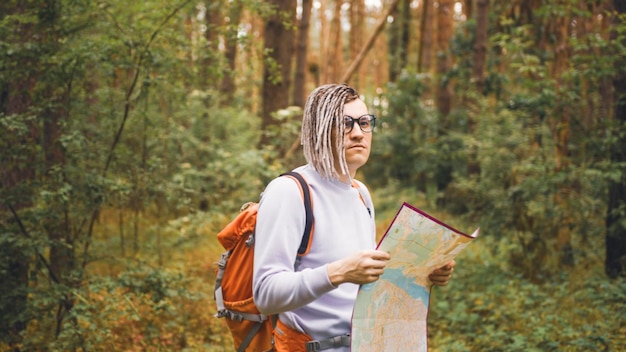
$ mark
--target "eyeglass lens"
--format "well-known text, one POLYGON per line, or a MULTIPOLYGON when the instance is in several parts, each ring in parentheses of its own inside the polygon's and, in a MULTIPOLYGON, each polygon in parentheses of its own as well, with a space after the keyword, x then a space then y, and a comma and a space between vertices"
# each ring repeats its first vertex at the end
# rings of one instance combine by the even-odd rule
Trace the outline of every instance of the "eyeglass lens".
POLYGON ((344 119, 345 127, 345 132, 349 133, 351 132, 355 122, 357 122, 362 132, 371 132, 375 126, 375 122, 376 118, 372 115, 364 115, 358 118, 353 118, 349 116, 345 116, 345 121, 344 119))

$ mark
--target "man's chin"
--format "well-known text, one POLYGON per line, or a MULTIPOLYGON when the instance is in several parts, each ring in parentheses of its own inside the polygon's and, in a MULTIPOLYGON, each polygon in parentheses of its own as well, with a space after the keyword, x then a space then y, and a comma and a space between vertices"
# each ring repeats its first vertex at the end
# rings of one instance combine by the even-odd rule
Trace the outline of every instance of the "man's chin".
POLYGON ((368 159, 368 156, 363 155, 359 155, 351 158, 347 160, 348 165, 350 170, 356 170, 366 164, 368 159))

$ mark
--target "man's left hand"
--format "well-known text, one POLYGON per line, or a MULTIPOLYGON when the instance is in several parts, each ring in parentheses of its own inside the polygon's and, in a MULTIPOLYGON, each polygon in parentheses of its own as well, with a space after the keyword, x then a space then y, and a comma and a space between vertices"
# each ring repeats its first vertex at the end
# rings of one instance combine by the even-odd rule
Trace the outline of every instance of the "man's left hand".
POLYGON ((454 270, 454 266, 457 265, 453 259, 452 261, 443 266, 439 268, 434 270, 429 276, 429 278, 434 285, 439 286, 443 286, 447 285, 451 277, 454 270))

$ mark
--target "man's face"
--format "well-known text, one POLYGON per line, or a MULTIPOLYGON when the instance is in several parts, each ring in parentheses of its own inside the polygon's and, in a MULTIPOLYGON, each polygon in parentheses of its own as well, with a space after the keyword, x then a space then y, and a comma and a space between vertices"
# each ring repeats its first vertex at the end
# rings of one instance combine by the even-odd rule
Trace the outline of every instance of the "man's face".
MULTIPOLYGON (((355 122, 351 131, 344 135, 345 157, 351 177, 354 177, 358 169, 366 163, 370 154, 372 138, 372 132, 363 132, 359 126, 359 124, 355 122)), ((343 115, 357 119, 362 116, 368 114, 367 107, 363 101, 359 99, 356 99, 344 105, 343 115)), ((340 165, 339 164, 336 160, 336 165, 340 165)))

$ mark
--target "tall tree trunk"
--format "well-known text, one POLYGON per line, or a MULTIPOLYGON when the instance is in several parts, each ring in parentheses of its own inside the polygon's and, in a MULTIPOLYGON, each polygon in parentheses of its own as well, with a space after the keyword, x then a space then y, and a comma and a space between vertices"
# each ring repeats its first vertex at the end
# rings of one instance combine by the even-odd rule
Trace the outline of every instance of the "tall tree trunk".
MULTIPOLYGON (((449 133, 452 125, 449 115, 452 108, 452 88, 450 82, 445 80, 445 76, 451 68, 451 63, 450 42, 452 35, 454 20, 454 0, 440 0, 437 10, 437 45, 436 84, 436 105, 439 117, 439 126, 438 135, 442 137, 449 133)), ((440 164, 434 177, 436 184, 438 190, 444 190, 452 180, 452 167, 450 162, 440 164)))
POLYGON ((389 81, 394 82, 407 64, 407 59, 411 20, 410 0, 400 0, 399 4, 392 13, 393 21, 390 25, 389 30, 389 81))
MULTIPOLYGON (((73 245, 74 239, 71 237, 69 219, 62 215, 67 215, 67 209, 65 204, 58 204, 58 209, 60 213, 58 217, 46 220, 46 226, 51 243, 50 254, 50 264, 53 272, 57 278, 61 278, 67 274, 75 265, 73 245)), ((66 117, 62 109, 53 109, 45 112, 42 116, 43 126, 42 134, 46 153, 46 170, 50 170, 55 167, 63 166, 65 163, 65 156, 59 140, 61 133, 62 120, 66 117)))
MULTIPOLYGON (((609 184, 609 196, 606 220, 606 252, 605 271, 608 276, 612 278, 626 275, 626 227, 623 220, 623 213, 626 208, 626 168, 622 167, 620 180, 611 180, 609 184)), ((611 162, 617 164, 626 162, 626 134, 623 126, 626 126, 626 73, 624 70, 622 61, 618 61, 615 69, 617 74, 613 81, 616 106, 614 111, 615 113, 616 124, 621 130, 613 134, 617 140, 611 150, 611 162)), ((622 0, 614 0, 614 8, 618 15, 626 15, 626 3, 622 0)), ((626 45, 626 40, 622 40, 622 45, 626 45)), ((615 39, 616 35, 615 30, 612 34, 615 39)), ((622 26, 625 24, 618 24, 622 26)))
MULTIPOLYGON (((569 41, 570 34, 569 30, 572 19, 570 13, 565 13, 560 16, 550 20, 556 27, 553 34, 556 39, 555 47, 553 51, 555 56, 551 74, 556 83, 555 92, 562 102, 553 115, 559 117, 551 127, 555 144, 555 163, 557 172, 568 170, 571 163, 570 159, 569 144, 572 112, 569 104, 562 104, 568 101, 567 94, 571 88, 563 76, 569 67, 571 52, 569 41)), ((570 204, 571 186, 566 183, 559 185, 555 198, 555 203, 560 211, 561 215, 560 225, 557 231, 557 243, 560 263, 569 266, 574 265, 574 260, 571 242, 571 232, 570 228, 573 221, 571 217, 570 204)))
MULTIPOLYGON (((440 0, 437 12, 437 22, 438 26, 437 31, 437 72, 438 82, 448 72, 451 66, 451 61, 449 47, 452 36, 454 13, 453 8, 454 4, 454 0, 440 0)), ((437 107, 440 114, 444 117, 448 116, 451 110, 452 100, 452 92, 451 87, 441 81, 438 85, 437 100, 437 107)))
MULTIPOLYGON (((614 114, 615 101, 613 99, 615 96, 613 90, 613 80, 609 77, 604 77, 600 79, 599 87, 600 97, 610 97, 609 102, 605 101, 599 104, 597 116, 606 117, 614 114)), ((597 26, 600 33, 604 34, 603 37, 606 40, 610 39, 614 34, 611 30, 612 26, 616 22, 614 21, 607 20, 604 14, 614 10, 613 5, 613 1, 609 0, 604 0, 598 7, 597 12, 593 15, 594 20, 599 22, 597 26)), ((603 55, 600 48, 593 48, 594 52, 599 58, 603 55)))
MULTIPOLYGON (((35 169, 36 151, 17 148, 21 146, 36 145, 38 140, 36 123, 30 123, 27 130, 22 134, 9 135, 8 129, 0 129, 0 146, 8 143, 7 147, 16 150, 4 150, 0 155, 0 190, 4 196, 20 188, 25 191, 17 198, 12 200, 8 197, 0 197, 0 229, 3 233, 2 244, 0 248, 0 260, 4 270, 0 270, 0 317, 0 337, 11 346, 19 344, 22 333, 29 319, 23 315, 27 310, 30 259, 19 245, 28 235, 21 230, 21 220, 18 215, 22 209, 32 206, 31 194, 25 186, 35 180, 35 169)), ((33 103, 31 93, 36 83, 36 78, 21 71, 20 67, 34 67, 36 61, 31 57, 20 57, 19 60, 12 59, 12 64, 2 67, 3 71, 12 73, 13 78, 9 80, 3 78, 0 82, 0 119, 6 119, 10 116, 19 116, 28 112, 33 103)), ((3 41, 24 46, 33 36, 33 23, 21 22, 3 41)), ((6 16, 20 15, 26 12, 29 5, 25 2, 0 2, 0 21, 4 21, 6 16)), ((4 51, 0 55, 6 55, 4 51)))
MULTIPOLYGON (((337 83, 337 80, 342 69, 343 61, 341 33, 342 33, 341 24, 341 8, 344 0, 335 0, 335 5, 333 13, 333 17, 330 24, 330 29, 329 46, 327 47, 326 64, 326 75, 323 83, 337 83)), ((338 83, 344 83, 343 81, 338 83)))
POLYGON ((237 52, 239 24, 241 19, 242 5, 239 1, 232 1, 228 3, 230 7, 229 16, 230 20, 228 24, 228 28, 225 34, 225 55, 227 68, 222 78, 221 89, 223 96, 222 105, 231 105, 235 90, 235 85, 233 77, 235 72, 237 52))
MULTIPOLYGON (((485 81, 484 74, 486 62, 488 39, 488 32, 489 0, 476 0, 476 26, 474 38, 473 55, 472 80, 474 81, 476 90, 480 96, 486 93, 484 85, 485 81)), ((475 148, 471 148, 468 152, 469 154, 467 168, 468 175, 476 175, 480 173, 480 164, 477 159, 477 152, 475 148)), ((468 116, 467 133, 473 134, 476 124, 476 113, 470 113, 468 116)), ((465 1, 464 6, 471 7, 471 1, 465 1)), ((465 14, 471 14, 470 9, 466 9, 465 14)), ((471 97, 468 99, 473 100, 471 97)), ((472 103, 472 101, 466 103, 472 103)))
POLYGON ((401 48, 399 65, 403 69, 405 69, 407 65, 408 56, 410 41, 411 30, 413 21, 411 14, 411 0, 404 0, 400 7, 401 9, 401 17, 402 21, 401 32, 401 39, 400 44, 401 48))
MULTIPOLYGON (((32 237, 25 222, 21 217, 22 211, 33 206, 33 184, 38 176, 38 170, 43 168, 42 161, 47 153, 42 144, 41 115, 37 121, 22 117, 36 114, 38 100, 35 91, 43 72, 40 60, 33 49, 42 47, 42 35, 35 35, 39 23, 28 21, 12 21, 18 24, 3 37, 3 42, 10 46, 20 47, 9 60, 6 51, 2 51, 2 72, 10 72, 10 78, 4 77, 0 79, 0 119, 12 118, 26 126, 23 131, 4 129, 0 130, 0 144, 3 148, 0 158, 0 215, 0 227, 2 234, 0 249, 0 283, 0 338, 11 346, 18 346, 22 333, 31 317, 32 311, 28 309, 29 270, 32 264, 30 253, 26 254, 25 248, 37 248, 35 244, 25 242, 32 237)), ((8 16, 38 19, 38 10, 40 16, 45 18, 47 14, 43 11, 41 2, 0 2, 0 21, 4 21, 8 16)), ((38 255, 39 261, 49 270, 49 263, 43 255, 38 255)), ((54 275, 50 269, 50 281, 56 282, 54 275)), ((43 25, 44 31, 50 29, 43 25)))
MULTIPOLYGON (((43 146, 45 161, 45 175, 52 175, 55 169, 63 170, 66 163, 66 156, 60 139, 63 133, 62 128, 68 122, 73 76, 52 76, 45 80, 42 98, 48 101, 39 117, 42 122, 41 138, 43 146), (61 81, 66 85, 60 90, 58 86, 61 81)), ((59 200, 55 205, 58 215, 43 221, 50 243, 49 258, 51 271, 61 284, 71 288, 77 288, 80 283, 72 272, 77 266, 75 247, 76 240, 73 236, 68 204, 59 200)), ((40 18, 43 30, 40 32, 42 43, 57 53, 60 49, 59 44, 61 35, 58 31, 61 16, 59 3, 55 0, 47 2, 41 6, 46 9, 46 16, 40 18)), ((67 315, 74 305, 74 296, 68 291, 58 304, 56 323, 56 336, 60 334, 67 315)), ((59 176, 60 180, 51 180, 60 186, 67 182, 63 171, 59 176)), ((44 72, 54 72, 47 62, 42 62, 44 72)))
POLYGON ((121 250, 120 254, 123 259, 126 255, 126 240, 124 228, 125 227, 124 222, 124 209, 123 204, 122 195, 118 195, 117 214, 118 212, 118 230, 120 245, 120 250, 121 250))
POLYGON ((466 19, 468 19, 472 18, 474 13, 475 7, 474 5, 481 6, 475 3, 482 1, 480 0, 462 0, 462 12, 466 19))
POLYGON ((476 23, 476 29, 474 46, 473 73, 472 75, 479 93, 484 94, 484 73, 486 61, 488 28, 489 25, 488 20, 489 0, 477 0, 476 23))
MULTIPOLYGON (((400 8, 403 6, 397 6, 392 12, 390 18, 392 18, 392 22, 388 26, 387 36, 388 38, 388 44, 389 78, 390 82, 395 82, 398 75, 401 69, 398 65, 400 60, 399 56, 402 49, 400 47, 400 33, 401 29, 400 8)), ((405 0, 400 0, 401 4, 407 1, 405 0)))
POLYGON ((418 55, 417 72, 430 72, 432 65, 433 50, 434 46, 433 44, 434 8, 432 4, 432 0, 422 0, 423 11, 422 14, 420 36, 421 36, 418 55))
POLYGON ((296 57, 294 86, 293 93, 293 105, 303 107, 305 102, 306 96, 305 86, 306 82, 307 59, 308 55, 308 44, 310 20, 313 1, 311 0, 302 0, 302 10, 298 28, 298 35, 296 57))
POLYGON ((320 25, 320 29, 318 45, 319 57, 317 61, 317 65, 311 68, 312 73, 315 77, 315 85, 318 86, 322 84, 322 82, 326 82, 327 73, 327 69, 326 65, 328 46, 330 35, 330 31, 326 13, 326 5, 327 1, 320 1, 319 6, 318 13, 320 25))
POLYGON ((208 2, 205 16, 206 30, 204 34, 207 45, 201 56, 202 57, 201 64, 199 71, 199 85, 205 89, 212 87, 216 87, 214 73, 215 72, 210 69, 215 67, 218 64, 220 55, 219 45, 220 35, 219 37, 220 28, 223 23, 223 4, 224 0, 216 0, 208 2))
MULTIPOLYGON (((350 31, 349 35, 350 55, 350 61, 354 60, 357 56, 364 43, 364 31, 365 7, 364 0, 353 0, 350 9, 350 31)), ((358 89, 360 87, 361 81, 362 70, 358 69, 351 83, 351 84, 358 89)))
MULTIPOLYGON (((297 2, 292 0, 272 0, 275 7, 273 14, 265 23, 264 36, 264 52, 268 55, 264 58, 262 99, 263 103, 262 112, 263 125, 266 131, 277 123, 271 115, 278 110, 289 106, 289 102, 291 82, 291 65, 294 43, 294 34, 292 29, 295 19, 297 2)), ((261 147, 270 143, 270 136, 264 132, 260 142, 261 147)))

